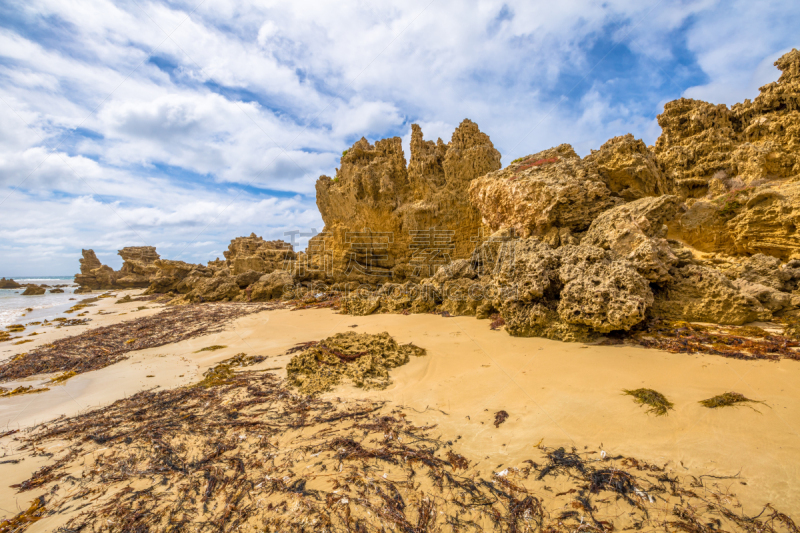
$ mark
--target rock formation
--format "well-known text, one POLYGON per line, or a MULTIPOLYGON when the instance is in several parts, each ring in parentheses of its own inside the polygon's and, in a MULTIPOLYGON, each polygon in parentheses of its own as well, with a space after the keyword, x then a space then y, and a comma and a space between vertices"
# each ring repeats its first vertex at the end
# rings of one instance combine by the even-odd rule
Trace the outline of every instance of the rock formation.
POLYGON ((280 240, 266 241, 253 233, 248 237, 240 237, 232 240, 227 251, 224 252, 225 264, 234 276, 250 271, 261 273, 271 272, 282 268, 290 263, 296 256, 290 244, 280 240))
POLYGON ((14 289, 21 288, 21 285, 12 279, 7 279, 4 277, 0 279, 0 289, 14 289))
POLYGON ((437 313, 488 318, 514 335, 533 335, 565 340, 583 340, 639 327, 645 320, 710 322, 731 325, 768 320, 784 321, 800 332, 800 52, 794 50, 779 59, 780 79, 761 88, 758 97, 730 107, 686 99, 669 102, 657 119, 663 131, 653 148, 629 135, 615 137, 582 159, 567 143, 515 160, 504 169, 489 137, 467 119, 455 131, 450 142, 424 140, 421 129, 413 124, 408 165, 398 137, 370 143, 362 138, 344 153, 334 178, 321 176, 316 185, 318 206, 325 224, 323 233, 312 238, 306 251, 297 254, 283 241, 266 241, 254 235, 233 239, 225 256, 204 266, 159 259, 154 250, 126 249, 120 273, 100 264, 92 251, 85 251, 77 281, 84 287, 111 288, 149 283, 148 293, 173 293, 176 303, 222 300, 245 301, 290 297, 292 286, 322 282, 341 293, 341 312, 350 314, 393 313, 437 313))
POLYGON ((373 145, 363 138, 346 151, 334 178, 323 176, 316 182, 317 204, 325 224, 324 232, 311 240, 309 252, 317 256, 309 261, 313 267, 335 281, 345 280, 375 283, 425 278, 452 259, 469 257, 480 234, 480 215, 469 202, 466 193, 471 181, 486 173, 500 168, 500 156, 487 135, 481 132, 475 123, 465 119, 455 131, 449 143, 425 141, 419 126, 413 124, 408 167, 399 137, 378 141, 373 145))
POLYGON ((656 158, 665 175, 675 183, 675 192, 688 199, 689 210, 671 226, 670 234, 705 252, 717 252, 732 255, 767 254, 786 260, 800 252, 800 239, 796 231, 800 222, 800 86, 800 75, 797 70, 800 59, 800 51, 792 50, 774 63, 782 72, 778 81, 763 86, 754 101, 748 100, 730 107, 695 100, 683 99, 668 103, 658 119, 663 131, 655 146, 656 158))
POLYGON ((80 274, 75 275, 74 282, 79 285, 79 292, 89 292, 93 290, 110 290, 149 287, 150 279, 157 271, 153 264, 159 259, 155 247, 146 246, 142 247, 127 247, 117 251, 124 261, 120 271, 114 271, 111 267, 101 264, 93 250, 82 250, 83 257, 80 261, 80 274))
POLYGON ((159 259, 153 263, 153 271, 149 276, 148 294, 171 293, 179 296, 179 302, 236 301, 249 301, 266 300, 281 296, 284 291, 284 286, 291 286, 293 282, 290 272, 281 270, 282 266, 291 268, 297 257, 290 244, 283 241, 266 241, 252 233, 249 237, 240 237, 232 240, 227 251, 224 252, 225 261, 210 261, 207 266, 179 261, 159 259))
POLYGON ((46 291, 46 286, 39 286, 31 284, 26 287, 26 288, 22 295, 30 296, 31 295, 44 295, 46 291))
POLYGON ((482 176, 470 185, 469 193, 471 201, 480 211, 483 223, 493 232, 503 228, 512 228, 520 237, 539 236, 553 244, 569 244, 572 233, 586 231, 595 217, 604 211, 622 203, 622 199, 614 196, 598 173, 596 165, 580 158, 569 144, 563 145, 531 155, 516 161, 504 169, 482 176))
MULTIPOLYGON (((800 162, 800 52, 794 50, 775 62, 782 73, 778 81, 762 87, 757 98, 732 107, 685 99, 668 103, 658 119, 663 131, 654 148, 628 135, 616 137, 582 159, 566 143, 514 161, 508 166, 468 180, 469 199, 480 215, 483 234, 469 261, 456 261, 425 278, 402 284, 386 283, 377 290, 351 293, 342 299, 343 313, 438 312, 501 318, 510 334, 577 340, 634 327, 648 318, 739 325, 758 320, 800 320, 800 162)), ((383 182, 397 184, 403 180, 368 176, 356 191, 384 191, 383 182)), ((391 144, 375 143, 394 155, 393 164, 382 166, 389 175, 402 175, 402 164, 391 144)), ((356 224, 340 223, 340 231, 354 231, 356 224)), ((385 212, 400 213, 396 204, 385 212)))

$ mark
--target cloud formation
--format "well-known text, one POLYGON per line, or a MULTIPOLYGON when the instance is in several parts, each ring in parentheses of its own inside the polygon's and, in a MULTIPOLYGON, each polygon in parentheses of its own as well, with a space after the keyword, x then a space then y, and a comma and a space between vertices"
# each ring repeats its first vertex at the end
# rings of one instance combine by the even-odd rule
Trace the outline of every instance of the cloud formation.
POLYGON ((410 123, 420 123, 427 138, 446 139, 465 116, 477 122, 501 152, 505 161, 568 141, 583 155, 613 136, 630 132, 652 144, 659 132, 655 119, 666 101, 683 96, 730 104, 755 95, 758 86, 778 77, 771 63, 793 45, 800 12, 791 2, 698 1, 688 2, 561 2, 418 0, 376 2, 304 2, 92 0, 78 3, 32 0, 2 3, 0 13, 0 275, 68 274, 76 271, 80 248, 94 248, 102 260, 118 267, 117 249, 127 245, 155 245, 164 256, 201 263, 220 255, 231 238, 252 233, 282 239, 284 230, 323 228, 313 200, 316 177, 334 172, 342 151, 363 135, 371 140, 398 135, 408 144, 410 123))

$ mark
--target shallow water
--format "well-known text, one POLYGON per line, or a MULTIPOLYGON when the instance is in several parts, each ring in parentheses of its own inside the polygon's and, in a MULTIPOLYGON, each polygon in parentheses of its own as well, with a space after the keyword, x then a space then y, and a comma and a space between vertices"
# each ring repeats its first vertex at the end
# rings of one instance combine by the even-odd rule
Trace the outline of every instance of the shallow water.
POLYGON ((48 292, 39 296, 21 296, 25 289, 0 289, 0 329, 4 329, 7 325, 33 321, 52 320, 75 303, 69 299, 77 297, 73 294, 77 286, 73 281, 73 277, 52 277, 26 278, 14 278, 19 284, 31 283, 48 285, 52 287, 56 285, 69 285, 61 288, 66 292, 59 294, 52 294, 48 292), (27 312, 29 308, 34 310, 27 312))

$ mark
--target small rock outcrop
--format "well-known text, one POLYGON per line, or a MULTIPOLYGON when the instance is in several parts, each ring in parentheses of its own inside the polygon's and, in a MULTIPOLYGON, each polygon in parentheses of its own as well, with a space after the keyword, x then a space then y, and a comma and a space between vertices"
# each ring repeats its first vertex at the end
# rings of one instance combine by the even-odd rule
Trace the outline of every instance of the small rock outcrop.
POLYGON ((28 285, 22 295, 28 296, 35 295, 44 295, 46 292, 46 287, 42 286, 32 285, 28 285))
POLYGON ((0 279, 0 289, 15 289, 23 287, 13 279, 7 279, 4 277, 0 279))
POLYGON ((226 259, 210 261, 207 266, 180 261, 160 259, 154 261, 147 294, 171 293, 177 297, 175 303, 226 301, 261 301, 279 297, 284 293, 283 286, 293 284, 292 274, 279 269, 294 262, 296 255, 290 244, 283 241, 266 241, 252 233, 250 236, 233 239, 224 254, 226 259))

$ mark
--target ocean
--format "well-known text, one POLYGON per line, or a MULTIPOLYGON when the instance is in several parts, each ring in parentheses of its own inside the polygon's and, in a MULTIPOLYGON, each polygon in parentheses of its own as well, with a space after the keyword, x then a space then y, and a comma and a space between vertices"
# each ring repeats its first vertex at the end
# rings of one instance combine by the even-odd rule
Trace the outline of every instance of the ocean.
POLYGON ((52 276, 48 277, 27 278, 23 277, 13 279, 21 284, 32 283, 39 285, 44 284, 51 286, 67 284, 62 289, 66 292, 59 294, 48 293, 38 296, 22 296, 23 289, 0 289, 0 330, 11 324, 35 321, 50 320, 57 317, 73 305, 76 301, 70 301, 70 298, 80 298, 82 295, 75 296, 73 291, 77 288, 72 276, 52 276))

